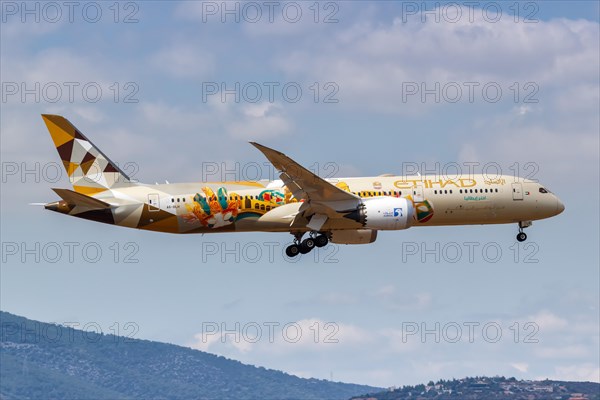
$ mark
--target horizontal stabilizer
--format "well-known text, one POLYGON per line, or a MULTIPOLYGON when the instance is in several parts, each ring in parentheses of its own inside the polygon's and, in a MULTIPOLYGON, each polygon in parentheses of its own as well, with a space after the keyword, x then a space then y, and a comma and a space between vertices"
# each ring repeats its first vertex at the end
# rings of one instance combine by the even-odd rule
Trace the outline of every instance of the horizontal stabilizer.
POLYGON ((64 200, 70 205, 78 206, 87 208, 92 209, 102 209, 111 208, 110 204, 105 202, 77 192, 67 189, 52 188, 52 190, 60 196, 64 200))

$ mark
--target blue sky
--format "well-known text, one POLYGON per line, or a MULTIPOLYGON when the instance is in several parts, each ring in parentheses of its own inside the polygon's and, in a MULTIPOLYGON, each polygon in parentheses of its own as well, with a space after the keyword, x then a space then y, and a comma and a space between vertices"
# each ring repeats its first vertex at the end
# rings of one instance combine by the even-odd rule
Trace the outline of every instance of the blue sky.
POLYGON ((460 2, 460 18, 452 4, 376 2, 277 3, 272 23, 265 6, 258 2, 262 17, 254 24, 252 10, 239 3, 239 23, 233 13, 221 22, 221 2, 157 2, 121 3, 117 17, 109 3, 81 3, 70 22, 64 5, 59 18, 46 3, 39 3, 39 23, 17 3, 2 2, 1 55, 2 257, 0 302, 3 310, 46 321, 96 323, 107 333, 114 324, 137 323, 136 337, 194 347, 250 363, 306 376, 388 386, 470 375, 509 375, 527 379, 599 380, 599 209, 599 33, 598 2, 521 2, 516 17, 513 3, 482 2, 472 8, 460 2), (531 173, 562 198, 567 210, 555 219, 536 222, 528 231, 530 247, 515 246, 516 226, 448 227, 385 232, 370 246, 340 246, 291 263, 280 254, 291 238, 284 234, 177 236, 122 229, 49 213, 26 204, 55 200, 51 187, 68 187, 67 178, 53 179, 58 158, 40 116, 41 112, 64 114, 108 155, 144 182, 199 181, 209 167, 225 165, 241 179, 249 177, 248 165, 264 165, 265 158, 246 142, 251 139, 281 150, 325 176, 334 171, 337 177, 399 173, 410 163, 432 168, 439 163, 497 163, 505 173, 531 173), (248 90, 238 101, 205 91, 221 84, 232 90, 237 82, 248 90), (239 322, 242 339, 206 333, 213 325, 236 331, 239 322), (303 338, 295 343, 281 331, 288 322, 302 328, 303 338), (493 344, 483 327, 501 327, 502 338, 493 344), (409 334, 415 326, 441 333, 439 344, 434 335, 409 334), (298 101, 281 90, 284 86, 303 90, 298 101), (252 341, 256 323, 263 328, 262 340, 252 341), (463 330, 458 343, 450 340, 457 324, 463 330), (272 342, 266 337, 270 323, 277 324, 272 342), (335 344, 325 340, 333 322, 335 344), (503 91, 497 99, 482 87, 503 91), (468 338, 468 324, 475 326, 473 341, 468 338), (268 86, 275 87, 273 102, 268 97, 268 86), (254 103, 256 86, 264 91, 254 103), (538 343, 523 340, 529 332, 538 343), (103 13, 93 24, 96 7, 103 13), (23 85, 34 92, 22 96, 23 85), (96 103, 93 90, 103 91, 96 103), (72 261, 67 246, 75 246, 72 261), (293 22, 298 7, 303 14, 293 22), (421 98, 423 88, 433 91, 421 98), (137 263, 126 262, 129 253, 137 263))

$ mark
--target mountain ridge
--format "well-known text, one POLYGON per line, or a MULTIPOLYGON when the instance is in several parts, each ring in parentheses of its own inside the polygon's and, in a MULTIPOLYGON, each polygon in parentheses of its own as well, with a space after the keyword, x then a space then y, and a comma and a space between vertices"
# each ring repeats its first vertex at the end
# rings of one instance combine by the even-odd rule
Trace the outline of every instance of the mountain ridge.
POLYGON ((1 337, 0 342, 0 375, 0 399, 42 398, 47 399, 126 399, 130 398, 175 399, 201 398, 206 399, 239 399, 328 400, 345 399, 364 393, 384 390, 375 387, 299 377, 280 371, 249 365, 220 356, 172 344, 79 330, 68 327, 32 320, 0 310, 1 337))
POLYGON ((470 377, 459 379, 431 381, 427 384, 413 385, 407 385, 400 388, 391 388, 385 391, 365 394, 353 397, 349 400, 478 400, 482 399, 489 400, 600 400, 600 383, 588 382, 545 380, 538 381, 532 380, 518 380, 514 377, 506 378, 502 376, 488 377, 482 376, 480 377, 470 377))

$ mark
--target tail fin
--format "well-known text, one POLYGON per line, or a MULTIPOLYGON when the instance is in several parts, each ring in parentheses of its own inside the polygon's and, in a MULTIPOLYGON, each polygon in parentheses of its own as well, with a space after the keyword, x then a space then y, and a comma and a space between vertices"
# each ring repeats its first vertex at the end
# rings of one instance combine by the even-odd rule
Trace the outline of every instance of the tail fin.
POLYGON ((93 195, 110 189, 135 185, 124 172, 103 153, 63 116, 43 114, 42 117, 48 129, 71 182, 75 191, 87 195, 93 195))

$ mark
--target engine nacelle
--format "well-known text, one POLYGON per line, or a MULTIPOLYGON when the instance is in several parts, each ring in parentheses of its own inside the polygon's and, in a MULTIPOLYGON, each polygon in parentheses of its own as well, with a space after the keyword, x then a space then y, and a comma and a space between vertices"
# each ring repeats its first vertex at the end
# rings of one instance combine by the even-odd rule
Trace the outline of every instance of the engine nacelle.
POLYGON ((377 231, 369 229, 358 229, 356 230, 335 230, 331 231, 331 242, 338 244, 366 244, 371 243, 375 241, 377 237, 377 231))
POLYGON ((404 198, 388 197, 376 197, 363 200, 363 203, 353 212, 345 216, 362 224, 366 228, 378 230, 397 230, 406 229, 410 227, 413 220, 414 210, 413 203, 404 198))

